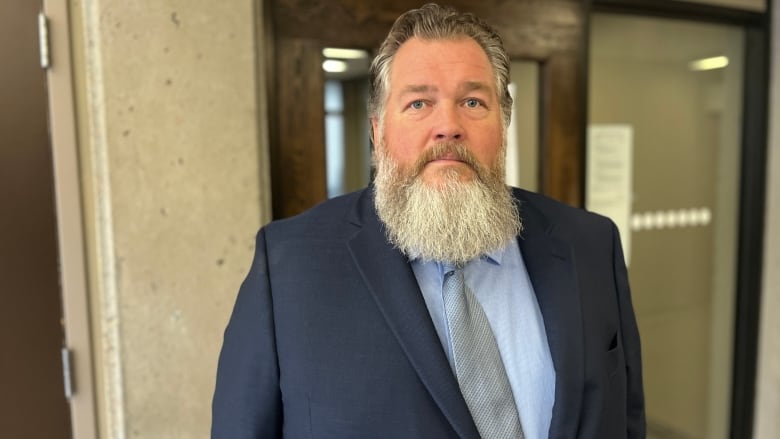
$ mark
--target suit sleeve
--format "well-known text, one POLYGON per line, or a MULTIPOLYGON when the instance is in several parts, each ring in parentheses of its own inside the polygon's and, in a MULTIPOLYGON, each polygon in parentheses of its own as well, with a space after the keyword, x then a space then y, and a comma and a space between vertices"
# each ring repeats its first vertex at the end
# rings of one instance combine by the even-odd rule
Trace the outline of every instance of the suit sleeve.
POLYGON ((255 255, 251 269, 240 289, 230 320, 226 329, 218 365, 215 391, 212 406, 212 439, 275 438, 282 436, 282 414, 278 364, 274 328, 274 318, 267 266, 265 234, 262 229, 257 235, 255 255))
POLYGON ((644 438, 646 434, 646 426, 642 374, 640 338, 632 303, 627 272, 619 234, 617 228, 613 223, 613 247, 615 281, 617 286, 623 347, 626 361, 626 396, 627 438, 644 438))

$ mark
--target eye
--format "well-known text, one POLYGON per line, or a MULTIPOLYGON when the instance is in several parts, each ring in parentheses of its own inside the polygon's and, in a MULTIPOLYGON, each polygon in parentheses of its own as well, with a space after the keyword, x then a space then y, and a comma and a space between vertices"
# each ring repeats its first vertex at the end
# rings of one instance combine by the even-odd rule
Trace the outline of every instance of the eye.
POLYGON ((416 110, 420 110, 424 108, 425 104, 422 100, 414 100, 409 106, 411 109, 416 110))
POLYGON ((466 107, 471 108, 477 108, 481 106, 483 104, 478 99, 472 98, 467 98, 464 103, 466 107))

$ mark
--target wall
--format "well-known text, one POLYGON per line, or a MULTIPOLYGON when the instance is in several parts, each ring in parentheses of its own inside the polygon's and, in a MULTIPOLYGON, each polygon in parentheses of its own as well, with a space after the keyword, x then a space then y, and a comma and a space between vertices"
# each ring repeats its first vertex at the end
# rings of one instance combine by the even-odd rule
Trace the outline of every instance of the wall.
POLYGON ((256 229, 270 217, 264 136, 266 115, 257 98, 263 71, 258 62, 255 26, 261 13, 257 1, 166 0, 162 1, 80 0, 71 2, 80 147, 86 223, 94 352, 100 438, 206 438, 210 424, 210 403, 221 336, 234 301, 236 291, 250 265, 256 229))
POLYGON ((771 60, 768 176, 765 224, 763 282, 763 294, 759 352, 758 376, 756 387, 756 405, 755 438, 764 439, 775 438, 780 430, 780 366, 780 317, 780 240, 780 8, 773 8, 772 13, 771 60))

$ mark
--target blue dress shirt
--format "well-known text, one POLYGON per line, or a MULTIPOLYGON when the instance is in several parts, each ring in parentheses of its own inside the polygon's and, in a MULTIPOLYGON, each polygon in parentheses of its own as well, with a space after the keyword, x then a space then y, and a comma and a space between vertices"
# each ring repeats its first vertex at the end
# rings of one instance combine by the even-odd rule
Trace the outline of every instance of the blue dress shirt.
MULTIPOLYGON (((543 319, 517 242, 513 240, 505 248, 469 262, 464 269, 465 282, 478 299, 492 328, 513 394, 526 439, 540 439, 548 436, 554 402, 555 372, 547 341, 543 319)), ((412 259, 411 264, 436 330, 449 361, 454 370, 451 343, 444 308, 443 294, 444 268, 440 262, 412 259)))

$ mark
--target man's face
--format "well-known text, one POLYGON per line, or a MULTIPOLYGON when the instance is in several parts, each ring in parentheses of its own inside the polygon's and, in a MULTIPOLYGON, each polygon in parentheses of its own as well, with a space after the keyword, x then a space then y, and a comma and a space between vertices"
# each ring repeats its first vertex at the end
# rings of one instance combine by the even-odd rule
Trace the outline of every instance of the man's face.
POLYGON ((478 177, 470 160, 475 161, 487 169, 494 169, 503 159, 503 133, 499 100, 492 68, 486 55, 480 46, 470 38, 429 41, 413 38, 404 43, 395 54, 390 73, 390 86, 385 107, 383 131, 376 120, 372 120, 374 136, 384 136, 375 140, 375 145, 387 149, 383 152, 407 174, 419 172, 422 181, 429 186, 438 186, 449 176, 455 175, 461 181, 470 181, 478 177), (434 145, 461 144, 471 158, 456 154, 452 148, 437 148, 435 153, 434 145))

